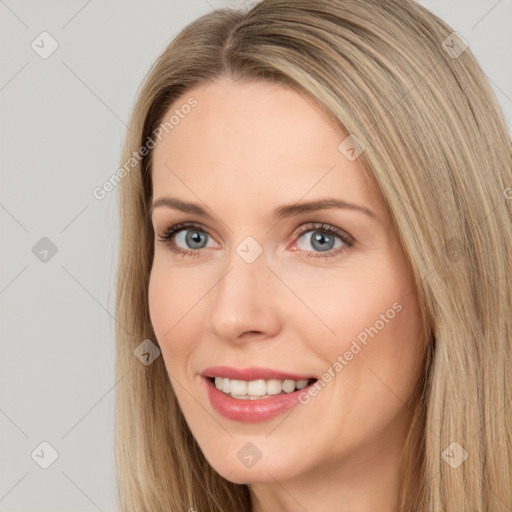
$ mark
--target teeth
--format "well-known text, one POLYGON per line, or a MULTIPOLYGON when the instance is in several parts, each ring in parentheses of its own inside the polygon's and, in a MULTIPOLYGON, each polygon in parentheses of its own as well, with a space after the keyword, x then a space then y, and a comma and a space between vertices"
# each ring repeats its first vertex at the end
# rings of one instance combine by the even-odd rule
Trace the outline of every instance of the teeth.
POLYGON ((231 386, 230 391, 232 395, 246 395, 247 393, 247 384, 249 384, 245 381, 239 380, 231 380, 231 386))
POLYGON ((254 381, 250 381, 247 385, 247 390, 246 394, 254 396, 263 396, 268 393, 266 393, 266 384, 265 380, 258 380, 254 381))
POLYGON ((296 381, 292 380, 285 380, 282 385, 282 389, 287 393, 290 393, 294 391, 295 389, 295 387, 296 381))
POLYGON ((216 388, 233 397, 243 399, 252 399, 267 398, 271 395, 281 394, 282 392, 289 393, 305 388, 308 384, 308 380, 306 379, 296 381, 291 379, 283 380, 274 379, 266 380, 261 379, 252 381, 246 381, 219 377, 215 377, 215 384, 216 388))
POLYGON ((299 390, 305 388, 307 386, 308 382, 307 380, 298 380, 296 384, 296 388, 299 390))
POLYGON ((268 380, 266 384, 267 390, 267 394, 271 395, 275 395, 281 393, 282 389, 282 381, 275 379, 271 379, 273 380, 268 380))

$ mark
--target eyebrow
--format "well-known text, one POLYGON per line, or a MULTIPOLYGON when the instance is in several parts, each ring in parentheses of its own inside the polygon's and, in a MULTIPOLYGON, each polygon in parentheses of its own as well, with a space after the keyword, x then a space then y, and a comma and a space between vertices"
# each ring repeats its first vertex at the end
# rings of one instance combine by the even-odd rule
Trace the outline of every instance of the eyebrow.
MULTIPOLYGON (((283 205, 275 209, 272 214, 272 218, 276 222, 284 218, 325 209, 335 208, 359 211, 363 213, 374 220, 378 219, 375 213, 367 208, 338 199, 334 198, 326 198, 319 200, 283 205)), ((149 214, 150 218, 155 208, 162 207, 166 207, 178 210, 187 213, 195 214, 204 218, 213 219, 214 216, 197 203, 186 202, 174 197, 165 196, 158 199, 153 202, 150 208, 149 214)))

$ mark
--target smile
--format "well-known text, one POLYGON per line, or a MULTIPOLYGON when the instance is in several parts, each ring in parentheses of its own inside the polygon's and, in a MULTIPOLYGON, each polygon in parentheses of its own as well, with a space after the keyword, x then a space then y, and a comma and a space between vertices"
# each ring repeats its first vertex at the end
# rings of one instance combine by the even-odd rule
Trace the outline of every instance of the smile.
POLYGON ((239 369, 231 367, 214 367, 201 372, 202 380, 206 394, 213 409, 222 416, 233 421, 251 423, 265 421, 280 415, 300 403, 299 398, 301 393, 307 392, 309 387, 317 382, 316 378, 260 368, 239 369))
POLYGON ((249 381, 239 380, 220 377, 211 378, 217 389, 222 391, 227 394, 236 399, 248 399, 252 400, 263 399, 282 394, 288 394, 306 387, 314 381, 314 379, 304 379, 295 381, 291 379, 282 380, 276 379, 271 379, 267 380, 261 379, 249 381))

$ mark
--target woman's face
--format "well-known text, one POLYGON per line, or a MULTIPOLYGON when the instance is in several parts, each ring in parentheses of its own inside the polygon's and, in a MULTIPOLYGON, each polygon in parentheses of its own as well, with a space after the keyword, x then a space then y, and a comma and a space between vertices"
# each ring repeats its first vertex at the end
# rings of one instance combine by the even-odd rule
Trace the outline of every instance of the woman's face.
POLYGON ((395 460, 412 416, 407 406, 422 364, 423 345, 419 304, 411 274, 377 186, 367 177, 355 151, 349 150, 346 135, 334 128, 313 101, 286 87, 265 82, 233 82, 226 79, 188 91, 170 109, 164 120, 175 114, 173 126, 158 142, 153 155, 153 201, 152 220, 155 233, 155 251, 149 287, 151 320, 173 388, 190 429, 209 463, 224 477, 236 483, 281 482, 295 478, 339 474, 350 477, 362 468, 395 460), (188 223, 166 241, 161 241, 169 229, 179 223, 188 223), (317 201, 332 201, 316 209, 317 201), (217 377, 218 390, 210 377, 217 377))

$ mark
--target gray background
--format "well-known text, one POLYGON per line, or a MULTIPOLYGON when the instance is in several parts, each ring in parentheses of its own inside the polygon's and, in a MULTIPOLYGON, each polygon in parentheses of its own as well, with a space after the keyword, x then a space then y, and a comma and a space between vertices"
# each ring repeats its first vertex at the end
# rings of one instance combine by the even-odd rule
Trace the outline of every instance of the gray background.
MULTIPOLYGON (((244 2, 214 0, 166 1, 76 0, 70 1, 0 0, 0 33, 2 53, 0 76, 1 134, 0 228, 1 232, 0 313, 2 333, 0 380, 0 512, 115 511, 116 507, 113 446, 115 294, 114 282, 117 257, 117 189, 99 201, 91 193, 118 169, 122 142, 135 95, 150 65, 182 27, 200 15, 220 6, 242 6, 244 2), (47 52, 51 40, 37 37, 46 30, 60 46, 45 60, 31 46, 32 40, 47 52), (41 443, 48 442, 59 455, 46 470, 39 465, 51 462, 51 449, 41 443), (58 252, 52 254, 43 236, 50 240, 58 252)), ((427 0, 420 2, 445 20, 466 39, 494 88, 509 123, 512 110, 511 34, 512 0, 427 0)))

